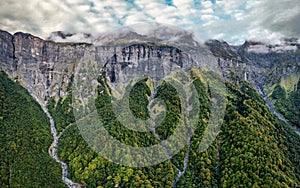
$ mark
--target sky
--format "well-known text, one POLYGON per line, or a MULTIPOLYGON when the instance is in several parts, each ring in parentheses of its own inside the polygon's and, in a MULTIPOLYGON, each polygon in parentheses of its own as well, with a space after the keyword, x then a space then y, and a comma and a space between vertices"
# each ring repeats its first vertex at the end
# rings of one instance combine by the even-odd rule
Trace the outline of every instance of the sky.
POLYGON ((86 33, 102 33, 116 28, 125 27, 130 27, 135 24, 150 22, 154 22, 171 25, 185 29, 194 33, 195 36, 202 41, 213 39, 223 40, 233 44, 240 44, 247 40, 258 40, 266 42, 277 43, 283 38, 300 37, 300 0, 122 0, 49 0, 45 1, 39 0, 1 0, 0 7, 0 29, 8 31, 12 33, 19 31, 30 33, 45 39, 54 31, 61 31, 73 33, 85 32, 86 33))

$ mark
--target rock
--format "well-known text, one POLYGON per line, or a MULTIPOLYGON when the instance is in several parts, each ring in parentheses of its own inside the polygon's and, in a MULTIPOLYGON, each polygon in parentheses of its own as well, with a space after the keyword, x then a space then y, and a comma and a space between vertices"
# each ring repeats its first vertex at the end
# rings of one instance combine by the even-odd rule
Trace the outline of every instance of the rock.
MULTIPOLYGON (((160 41, 167 40, 161 37, 162 33, 155 30, 159 35, 160 38, 156 40, 157 44, 146 42, 151 40, 154 36, 149 37, 128 31, 123 34, 112 34, 112 36, 120 36, 115 40, 107 34, 104 37, 98 36, 95 43, 91 44, 87 43, 72 43, 56 42, 41 39, 32 35, 18 32, 12 35, 5 31, 0 31, 0 65, 3 70, 9 74, 11 78, 17 80, 27 89, 42 100, 46 100, 50 97, 58 98, 63 97, 67 94, 67 87, 70 82, 70 78, 74 71, 74 67, 83 59, 96 62, 107 70, 109 79, 112 83, 117 79, 125 79, 133 75, 137 75, 147 71, 155 78, 161 78, 165 76, 174 69, 186 69, 192 66, 209 66, 213 67, 215 62, 226 79, 231 71, 250 83, 256 88, 275 82, 275 78, 279 78, 283 75, 294 74, 299 74, 299 64, 300 58, 297 39, 286 40, 282 45, 270 45, 259 42, 247 41, 242 46, 232 46, 223 41, 211 40, 207 41, 204 46, 196 42, 190 33, 185 33, 181 31, 172 37, 168 45, 158 45, 160 41), (157 62, 151 60, 160 58, 162 62, 173 62, 163 66, 157 62), (110 45, 100 46, 102 37, 110 45), (190 57, 189 54, 195 54, 196 50, 200 51, 204 54, 198 54, 194 57, 190 57), (179 49, 176 45, 179 40, 183 45, 183 49, 179 49), (125 67, 131 67, 129 72, 125 67), (195 49, 188 47, 193 45, 195 49), (159 68, 153 66, 155 66, 162 66, 159 68), (131 42, 126 39, 130 38, 131 42)), ((69 38, 77 34, 68 34, 60 32, 52 33, 52 37, 69 38)), ((83 35, 91 41, 91 35, 83 35)), ((169 29, 168 32, 175 32, 169 29)))

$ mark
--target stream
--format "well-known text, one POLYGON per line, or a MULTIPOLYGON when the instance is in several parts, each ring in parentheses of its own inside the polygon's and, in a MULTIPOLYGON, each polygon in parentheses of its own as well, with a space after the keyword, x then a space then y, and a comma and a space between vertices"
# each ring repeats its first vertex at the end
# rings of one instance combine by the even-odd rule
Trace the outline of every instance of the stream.
POLYGON ((42 108, 44 112, 50 120, 50 124, 51 132, 53 137, 53 141, 48 151, 50 156, 58 163, 61 165, 62 171, 62 179, 65 184, 70 188, 76 188, 81 187, 79 184, 75 183, 67 177, 68 173, 67 166, 67 164, 60 160, 57 153, 58 144, 59 136, 61 136, 57 134, 57 130, 56 130, 54 121, 52 117, 48 111, 45 104, 39 100, 36 96, 32 95, 42 108))
POLYGON ((281 114, 276 111, 273 107, 272 103, 268 98, 266 94, 264 92, 262 88, 258 88, 258 91, 260 95, 261 95, 264 100, 266 105, 273 114, 278 118, 287 124, 290 125, 291 128, 295 130, 294 131, 300 136, 300 132, 299 128, 297 129, 298 128, 293 128, 287 119, 285 119, 285 117, 281 114))
MULTIPOLYGON (((191 135, 190 130, 190 126, 189 124, 187 131, 188 138, 187 142, 188 150, 185 155, 185 157, 183 163, 183 170, 181 170, 172 163, 171 160, 172 156, 170 156, 168 149, 162 144, 164 146, 165 152, 166 155, 170 163, 175 167, 178 172, 178 173, 174 181, 173 180, 172 188, 175 187, 181 176, 185 173, 188 163, 190 151, 190 147, 191 135)), ((155 117, 153 117, 153 114, 151 108, 151 104, 152 104, 156 94, 156 90, 158 86, 159 85, 155 85, 153 91, 150 96, 148 105, 147 107, 150 114, 150 117, 152 125, 152 133, 156 139, 161 140, 158 134, 156 133, 155 128, 156 127, 155 122, 155 117)), ((188 117, 189 115, 189 110, 188 112, 188 117)))
POLYGON ((181 177, 185 172, 187 167, 189 158, 190 150, 190 145, 191 137, 189 129, 188 131, 188 151, 186 153, 183 164, 184 164, 183 170, 182 171, 178 169, 178 173, 175 180, 174 181, 172 185, 172 188, 174 188, 181 177))

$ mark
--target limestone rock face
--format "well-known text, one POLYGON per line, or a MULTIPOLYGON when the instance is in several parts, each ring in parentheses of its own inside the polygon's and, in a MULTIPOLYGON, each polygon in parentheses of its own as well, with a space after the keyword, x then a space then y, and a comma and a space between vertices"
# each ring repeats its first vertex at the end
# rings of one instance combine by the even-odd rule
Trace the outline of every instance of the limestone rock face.
POLYGON ((82 44, 73 44, 55 43, 50 41, 46 41, 28 34, 18 33, 11 35, 8 32, 0 31, 0 48, 1 54, 0 58, 1 68, 9 74, 11 78, 17 80, 27 89, 33 94, 44 100, 49 96, 62 97, 66 94, 66 89, 75 64, 85 53, 94 53, 95 48, 88 44, 80 43, 82 44))
POLYGON ((5 31, 1 31, 0 29, 0 67, 6 72, 11 75, 14 68, 14 53, 15 55, 14 51, 13 36, 7 32, 5 31))
MULTIPOLYGON (((81 60, 95 62, 99 65, 98 66, 107 70, 109 79, 113 83, 116 79, 127 80, 134 75, 141 76, 146 72, 157 79, 162 78, 172 71, 178 69, 187 69, 197 63, 188 54, 175 47, 164 45, 158 45, 140 40, 137 44, 123 44, 124 36, 121 37, 122 42, 111 44, 107 46, 98 46, 86 43, 60 43, 44 40, 29 34, 21 33, 16 33, 12 35, 4 31, 0 31, 0 64, 2 69, 13 79, 20 82, 30 93, 45 101, 50 97, 58 98, 63 97, 67 94, 67 88, 75 68, 81 60)), ((130 38, 139 37, 135 33, 130 33, 130 38)), ((208 54, 207 50, 203 49, 203 51, 208 54)), ((204 57, 203 59, 208 62, 204 57)))
MULTIPOLYGON (((101 67, 106 68, 111 84, 117 79, 126 80, 129 76, 142 74, 148 71, 151 76, 158 79, 163 77, 172 71, 178 69, 186 69, 192 66, 213 66, 214 61, 225 78, 227 78, 232 71, 242 78, 250 83, 257 89, 263 89, 265 84, 275 83, 281 76, 293 74, 299 75, 300 53, 298 40, 287 40, 283 45, 269 45, 258 42, 246 41, 242 46, 232 46, 222 41, 213 40, 207 41, 203 47, 196 42, 190 34, 181 34, 178 40, 191 46, 195 45, 196 51, 188 48, 180 49, 176 46, 176 42, 173 36, 171 45, 159 45, 148 42, 152 40, 153 36, 147 38, 143 35, 139 35, 133 32, 128 32, 129 38, 133 39, 130 44, 126 40, 126 32, 118 39, 123 41, 127 45, 116 45, 113 40, 110 45, 104 45, 98 46, 101 42, 99 36, 95 43, 72 43, 56 42, 41 39, 32 35, 18 32, 12 35, 5 31, 0 31, 0 67, 13 79, 18 81, 34 95, 45 101, 52 96, 58 98, 67 95, 67 87, 76 66, 83 59, 95 62, 101 67), (188 53, 194 53, 195 57, 191 57, 188 53), (204 54, 195 54, 198 51, 204 54)), ((165 38, 160 37, 158 41, 165 40, 165 38)), ((103 40, 107 40, 108 36, 104 36, 103 40)))
POLYGON ((104 65, 109 76, 110 82, 114 83, 116 79, 121 80, 125 82, 129 82, 133 77, 143 77, 143 74, 147 75, 156 80, 160 80, 167 76, 170 72, 181 69, 186 70, 193 65, 196 66, 195 62, 185 53, 179 49, 175 47, 169 46, 159 46, 151 44, 134 44, 119 49, 104 65))

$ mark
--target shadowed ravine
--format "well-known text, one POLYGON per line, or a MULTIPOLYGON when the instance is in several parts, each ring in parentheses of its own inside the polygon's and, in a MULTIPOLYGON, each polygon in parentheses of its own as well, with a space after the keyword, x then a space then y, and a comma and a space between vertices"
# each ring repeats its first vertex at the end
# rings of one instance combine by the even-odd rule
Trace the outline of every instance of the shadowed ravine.
MULTIPOLYGON (((268 98, 266 94, 264 92, 262 88, 258 88, 258 91, 261 96, 264 100, 266 105, 273 114, 279 119, 287 124, 291 127, 292 127, 291 123, 281 114, 275 110, 271 102, 268 98)), ((300 136, 300 129, 298 128, 293 128, 296 133, 300 136)))

